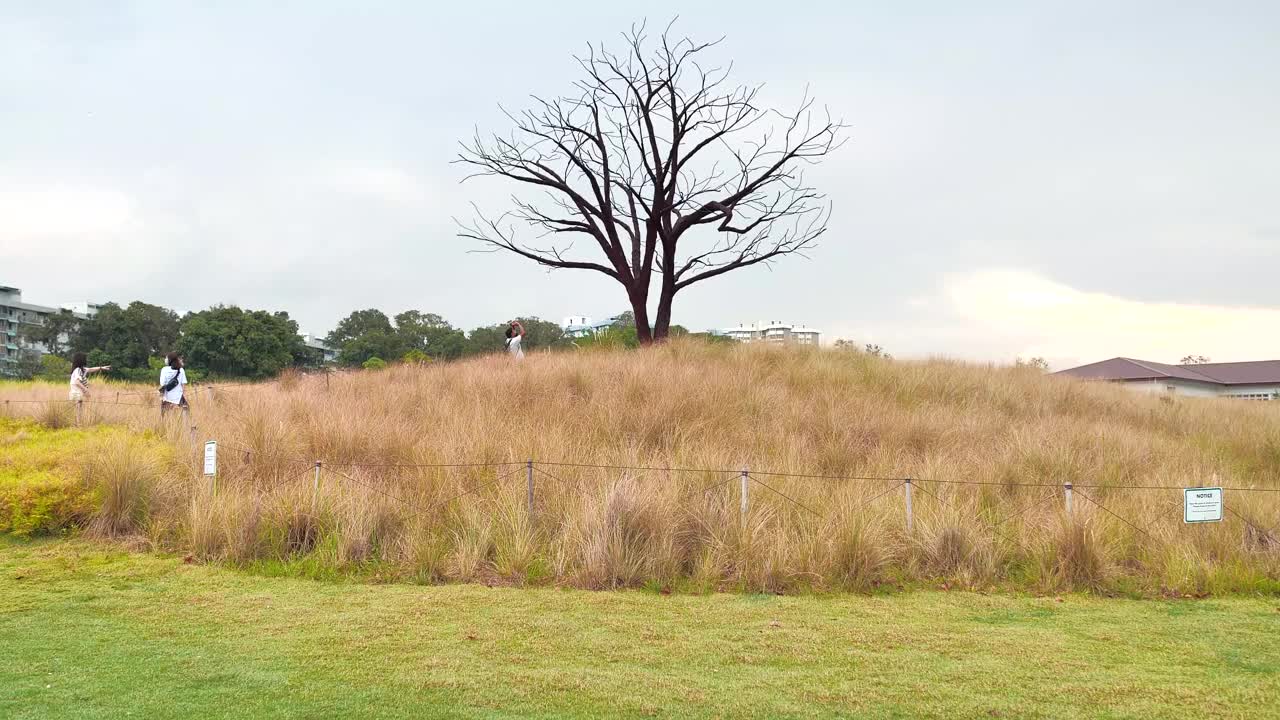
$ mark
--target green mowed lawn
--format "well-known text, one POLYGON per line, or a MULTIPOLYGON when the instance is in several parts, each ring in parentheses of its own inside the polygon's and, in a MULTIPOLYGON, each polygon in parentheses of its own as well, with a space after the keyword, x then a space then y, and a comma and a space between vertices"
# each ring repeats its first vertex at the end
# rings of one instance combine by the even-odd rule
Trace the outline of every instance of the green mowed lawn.
POLYGON ((76 541, 0 542, 0 718, 618 717, 1280 717, 1280 599, 1232 598, 1191 601, 1137 601, 1074 596, 1041 598, 931 591, 882 596, 771 597, 442 586, 386 586, 264 577, 76 541))

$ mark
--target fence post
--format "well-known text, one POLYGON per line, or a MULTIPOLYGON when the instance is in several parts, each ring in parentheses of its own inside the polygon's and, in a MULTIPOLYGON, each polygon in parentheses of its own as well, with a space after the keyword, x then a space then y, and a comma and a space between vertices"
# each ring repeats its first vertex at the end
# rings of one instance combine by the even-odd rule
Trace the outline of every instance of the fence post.
POLYGON ((534 470, 533 459, 527 460, 527 507, 530 523, 532 523, 534 518, 534 470))
POLYGON ((912 496, 912 478, 904 478, 905 496, 906 526, 908 535, 913 533, 913 519, 912 496))
POLYGON ((746 524, 749 507, 749 486, 750 482, 749 469, 744 467, 741 472, 740 511, 741 518, 744 525, 746 524))
POLYGON ((1065 505, 1066 514, 1070 518, 1072 514, 1073 486, 1073 483, 1069 482, 1064 483, 1065 505))
POLYGON ((318 501, 322 461, 316 460, 314 467, 314 479, 311 517, 316 518, 318 511, 318 501))
POLYGON ((76 426, 82 426, 82 416, 83 400, 77 400, 76 403, 75 420, 76 426))

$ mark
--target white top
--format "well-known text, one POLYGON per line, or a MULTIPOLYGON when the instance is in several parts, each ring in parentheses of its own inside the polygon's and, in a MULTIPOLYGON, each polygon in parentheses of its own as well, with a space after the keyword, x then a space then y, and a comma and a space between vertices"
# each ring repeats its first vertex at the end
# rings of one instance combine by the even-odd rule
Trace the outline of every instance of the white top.
POLYGON ((167 366, 161 369, 160 376, 160 386, 162 387, 168 383, 173 377, 176 372, 179 376, 179 382, 173 389, 163 395, 163 401, 174 404, 180 404, 183 396, 183 391, 184 387, 187 383, 187 379, 185 373, 185 369, 174 370, 167 366))
POLYGON ((69 390, 71 395, 74 399, 82 394, 86 387, 87 371, 83 368, 75 368, 70 375, 69 386, 69 390))

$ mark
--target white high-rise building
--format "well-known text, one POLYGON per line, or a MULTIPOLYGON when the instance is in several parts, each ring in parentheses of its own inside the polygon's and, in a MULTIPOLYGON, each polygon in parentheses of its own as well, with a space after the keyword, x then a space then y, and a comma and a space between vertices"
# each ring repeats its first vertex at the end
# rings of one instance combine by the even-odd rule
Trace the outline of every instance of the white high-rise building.
POLYGON ((817 329, 775 321, 760 322, 723 330, 721 334, 743 343, 792 344, 810 346, 819 346, 821 339, 821 332, 817 329))

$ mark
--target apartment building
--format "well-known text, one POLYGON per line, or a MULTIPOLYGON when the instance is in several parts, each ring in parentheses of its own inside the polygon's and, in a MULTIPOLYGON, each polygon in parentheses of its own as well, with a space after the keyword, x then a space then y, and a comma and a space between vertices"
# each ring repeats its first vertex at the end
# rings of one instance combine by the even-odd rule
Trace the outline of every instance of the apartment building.
POLYGON ((43 325, 48 316, 57 314, 64 310, 71 311, 77 318, 86 319, 93 316, 100 306, 88 303, 65 305, 60 308, 24 302, 20 288, 0 285, 0 375, 11 375, 15 373, 23 351, 43 353, 48 350, 40 344, 25 339, 26 332, 34 326, 43 325))
POLYGON ((762 322, 725 329, 721 334, 742 343, 792 344, 810 346, 819 346, 822 334, 817 329, 775 321, 762 322))

